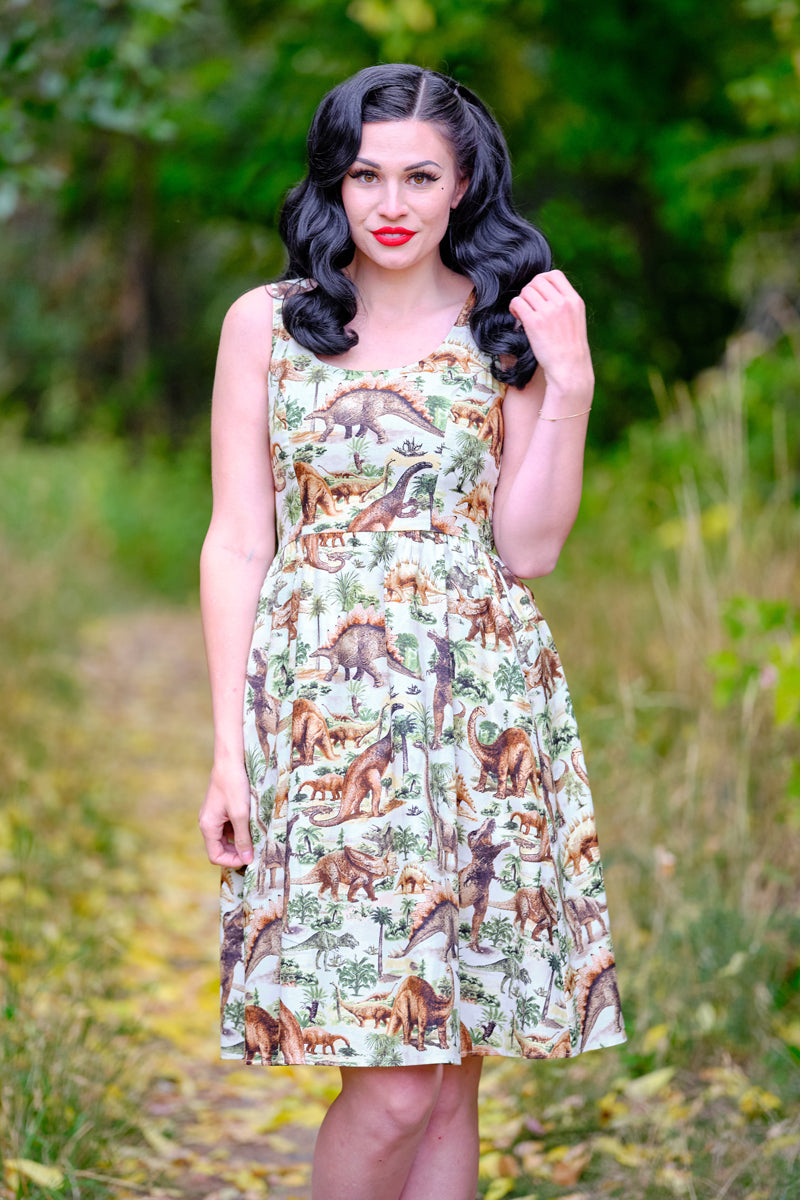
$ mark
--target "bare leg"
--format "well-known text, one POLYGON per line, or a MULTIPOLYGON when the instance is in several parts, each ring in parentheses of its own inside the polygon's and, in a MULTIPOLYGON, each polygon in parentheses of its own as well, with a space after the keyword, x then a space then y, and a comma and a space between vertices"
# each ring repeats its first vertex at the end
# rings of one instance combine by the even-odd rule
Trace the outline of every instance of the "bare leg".
POLYGON ((446 1068, 440 1065, 387 1068, 341 1068, 342 1091, 330 1107, 322 1123, 316 1145, 313 1164, 311 1200, 398 1200, 437 1101, 446 1068))
POLYGON ((477 1191, 479 1150, 477 1097, 483 1058, 479 1056, 466 1056, 460 1066, 444 1065, 442 1082, 437 1100, 400 1196, 399 1200, 474 1200, 477 1191))

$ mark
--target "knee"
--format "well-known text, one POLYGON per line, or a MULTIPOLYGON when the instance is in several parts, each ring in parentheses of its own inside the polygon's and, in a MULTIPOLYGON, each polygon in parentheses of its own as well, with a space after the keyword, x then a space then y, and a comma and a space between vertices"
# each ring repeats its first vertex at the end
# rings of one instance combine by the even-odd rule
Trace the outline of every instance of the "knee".
POLYGON ((379 1137, 392 1142, 412 1137, 426 1126, 438 1101, 442 1080, 442 1066, 404 1067, 379 1069, 376 1077, 360 1080, 351 1087, 345 1087, 344 1091, 351 1103, 355 1103, 360 1124, 368 1126, 379 1137))
POLYGON ((466 1065, 445 1067, 441 1084, 432 1116, 433 1121, 437 1124, 447 1125, 453 1121, 461 1121, 472 1116, 477 1120, 477 1110, 478 1088, 481 1064, 473 1061, 466 1065))

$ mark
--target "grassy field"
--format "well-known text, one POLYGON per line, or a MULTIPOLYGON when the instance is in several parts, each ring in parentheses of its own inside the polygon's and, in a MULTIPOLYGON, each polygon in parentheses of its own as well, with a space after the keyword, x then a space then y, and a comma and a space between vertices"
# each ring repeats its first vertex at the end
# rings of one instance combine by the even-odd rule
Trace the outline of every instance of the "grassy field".
MULTIPOLYGON (((769 350, 744 340, 731 347, 726 364, 675 395, 661 396, 662 421, 634 429, 615 452, 589 462, 582 513, 555 574, 534 587, 562 652, 581 726, 596 801, 629 1042, 625 1047, 564 1064, 489 1064, 483 1101, 483 1200, 596 1197, 770 1200, 800 1196, 800 785, 800 665, 797 354, 789 338, 769 350)), ((4 666, 0 742, 0 938, 4 1017, 0 1039, 0 1196, 227 1196, 303 1195, 302 1168, 278 1181, 266 1169, 214 1175, 216 1190, 185 1182, 190 1141, 196 1179, 205 1177, 192 1136, 213 1109, 213 1078, 244 1104, 251 1084, 214 1073, 208 1088, 183 1074, 183 1097, 194 1087, 193 1116, 163 1100, 176 1079, 162 1067, 166 1045, 190 1057, 213 1022, 213 975, 192 943, 180 952, 199 989, 195 1015, 174 1019, 182 1003, 163 968, 175 930, 157 880, 162 867, 188 892, 200 867, 194 822, 204 765, 180 758, 181 720, 191 710, 194 758, 202 758, 207 718, 201 668, 194 665, 181 682, 184 710, 175 713, 169 688, 144 666, 156 638, 165 670, 181 671, 184 631, 197 628, 193 605, 197 554, 208 513, 205 454, 189 447, 176 461, 103 443, 45 447, 24 444, 9 429, 0 443, 0 562, 5 586, 0 622, 4 666), (176 814, 169 836, 153 840, 154 809, 138 802, 154 776, 176 814), (146 933, 142 904, 164 927, 146 933)), ((297 1100, 276 1074, 273 1129, 299 1124, 297 1100)), ((307 1103, 323 1106, 326 1086, 318 1080, 307 1103)), ((219 1132, 209 1117, 209 1157, 219 1132)))

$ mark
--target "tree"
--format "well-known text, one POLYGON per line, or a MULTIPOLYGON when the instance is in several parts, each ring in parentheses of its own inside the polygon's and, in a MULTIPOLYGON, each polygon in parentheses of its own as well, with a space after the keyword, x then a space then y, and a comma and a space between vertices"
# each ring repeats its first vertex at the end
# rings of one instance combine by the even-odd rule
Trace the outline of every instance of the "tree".
POLYGON ((305 998, 308 1004, 308 1021, 311 1025, 316 1021, 319 1005, 326 995, 325 990, 318 979, 315 978, 304 985, 303 990, 305 998))
POLYGON ((522 1029, 535 1023, 540 1019, 540 1012, 539 1007, 533 998, 521 994, 516 998, 515 1009, 515 1014, 517 1023, 522 1029))
POLYGON ((402 825, 397 827, 394 831, 392 845, 394 850, 403 856, 403 860, 407 861, 409 854, 415 850, 416 846, 416 838, 411 828, 406 825, 402 825))
POLYGON ((463 638, 454 638, 449 641, 450 650, 456 664, 468 664, 475 652, 475 644, 463 638))
POLYGON ((559 987, 563 987, 563 982, 561 974, 562 966, 562 957, 553 950, 549 950, 546 955, 546 960, 551 970, 550 978, 541 1016, 542 1022, 547 1019, 554 981, 558 978, 559 987))
POLYGON ((435 473, 426 472, 417 475, 412 486, 411 495, 415 500, 419 501, 421 506, 427 503, 429 510, 429 517, 432 523, 433 517, 433 505, 438 481, 435 473))
POLYGON ((416 701, 410 706, 415 714, 414 721, 416 734, 418 734, 419 740, 418 744, 425 747, 429 745, 432 740, 433 734, 433 715, 431 709, 422 701, 416 701))
POLYGON ((326 381, 329 377, 329 369, 321 363, 317 363, 306 375, 308 382, 314 384, 315 389, 314 394, 314 402, 313 406, 316 410, 318 406, 318 396, 320 384, 326 381))
POLYGON ((445 473, 462 473, 457 485, 458 490, 464 490, 475 483, 483 470, 486 453, 486 445, 483 441, 467 431, 461 430, 456 437, 457 450, 452 456, 450 463, 445 473))
POLYGON ((357 996, 359 992, 365 988, 374 986, 377 980, 376 972, 368 958, 363 957, 347 961, 339 969, 339 979, 341 983, 349 988, 357 996))
POLYGON ((494 676, 503 696, 506 700, 510 700, 513 693, 525 695, 526 682, 518 663, 503 659, 494 676))
POLYGON ((384 928, 391 923, 392 915, 390 909, 384 906, 381 906, 374 909, 371 913, 371 918, 379 927, 379 935, 377 957, 377 966, 378 978, 383 977, 383 948, 384 928))
POLYGON ((403 1066, 402 1052, 395 1039, 382 1032, 371 1032, 367 1037, 367 1043, 371 1050, 370 1065, 378 1067, 397 1066, 403 1066))
POLYGON ((490 943, 505 947, 513 943, 514 935, 511 922, 507 917, 498 914, 483 922, 483 934, 490 943))
POLYGON ((338 604, 343 612, 349 612, 362 596, 363 589, 359 575, 354 570, 338 572, 334 581, 333 588, 338 604))
POLYGON ((427 395, 425 401, 428 408, 432 415, 432 419, 439 428, 443 428, 442 419, 442 415, 448 413, 452 402, 450 398, 442 395, 427 395))
POLYGON ((263 778, 267 765, 263 753, 260 748, 255 749, 251 746, 245 750, 245 766, 247 775, 251 785, 257 786, 259 780, 263 778))
POLYGON ((358 680, 351 680, 346 683, 346 688, 351 700, 354 715, 358 718, 360 711, 360 707, 363 701, 366 691, 364 683, 358 680))
POLYGON ((488 1042, 494 1031, 497 1023, 500 1019, 502 1015, 502 1008, 499 1001, 495 996, 481 1004, 485 1023, 479 1033, 477 1040, 481 1042, 488 1042))
POLYGON ((318 644, 321 643, 321 630, 320 619, 322 614, 328 611, 327 601, 323 592, 317 592, 313 597, 309 606, 309 612, 311 616, 316 618, 317 624, 317 636, 318 644))
POLYGON ((300 518, 302 510, 300 494, 298 488, 289 488, 286 493, 284 504, 286 515, 292 525, 296 524, 300 518))
POLYGON ((289 903, 289 913, 299 921, 301 925, 308 925, 311 919, 319 913, 320 906, 318 898, 309 892, 297 892, 289 903))
POLYGON ((410 929, 410 915, 416 905, 416 899, 407 895, 403 895, 400 906, 404 924, 404 930, 407 935, 410 929))
POLYGON ((402 749, 402 765, 404 776, 408 771, 408 756, 407 739, 416 731, 416 720, 411 714, 404 712, 396 714, 392 722, 393 736, 399 741, 402 749))
POLYGON ((388 531, 376 530, 370 539, 368 564, 370 569, 379 566, 386 568, 390 565, 394 558, 396 551, 396 534, 388 531))

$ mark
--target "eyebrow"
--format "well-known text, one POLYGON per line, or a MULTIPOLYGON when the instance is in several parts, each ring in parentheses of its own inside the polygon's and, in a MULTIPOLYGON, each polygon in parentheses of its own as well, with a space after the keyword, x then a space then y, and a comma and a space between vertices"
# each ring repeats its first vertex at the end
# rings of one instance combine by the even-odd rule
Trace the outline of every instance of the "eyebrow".
MULTIPOLYGON (((433 166, 441 170, 443 169, 440 164, 432 160, 425 160, 409 165, 401 169, 407 172, 415 170, 425 166, 433 166)), ((354 160, 362 162, 369 166, 376 169, 380 169, 380 164, 374 162, 360 155, 354 160)))

